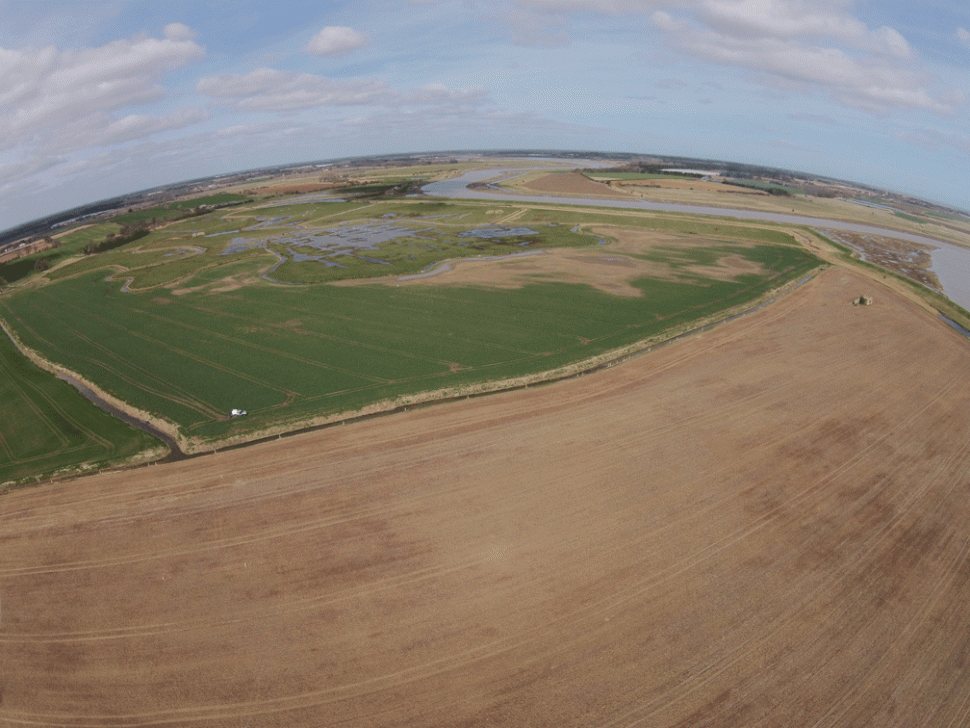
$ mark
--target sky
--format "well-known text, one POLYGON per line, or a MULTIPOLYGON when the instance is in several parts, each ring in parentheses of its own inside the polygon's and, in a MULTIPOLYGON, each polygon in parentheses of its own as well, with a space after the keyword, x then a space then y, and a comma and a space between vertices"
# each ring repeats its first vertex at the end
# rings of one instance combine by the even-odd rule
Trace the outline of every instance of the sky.
POLYGON ((970 6, 960 0, 465 0, 231 0, 0 0, 0 230, 74 206, 162 184, 266 166, 362 155, 466 149, 562 149, 687 156, 781 167, 869 184, 968 210, 970 197, 970 6))

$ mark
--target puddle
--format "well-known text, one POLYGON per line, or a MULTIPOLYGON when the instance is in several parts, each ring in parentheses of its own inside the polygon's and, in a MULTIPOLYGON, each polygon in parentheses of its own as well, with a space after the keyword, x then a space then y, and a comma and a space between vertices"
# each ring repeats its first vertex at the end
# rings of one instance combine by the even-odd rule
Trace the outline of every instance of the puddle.
POLYGON ((349 201, 344 198, 334 198, 329 196, 325 193, 309 193, 307 194, 290 197, 284 201, 276 202, 272 204, 261 205, 259 209, 269 209, 288 206, 312 203, 341 203, 349 201))
POLYGON ((273 227, 278 227, 288 219, 281 216, 282 217, 268 218, 255 218, 258 222, 255 224, 245 228, 246 231, 258 230, 273 227))
MULTIPOLYGON (((269 249, 269 243, 286 245, 285 253, 280 254, 277 249, 272 249, 281 258, 275 267, 262 277, 275 282, 270 276, 283 262, 314 262, 328 267, 347 268, 331 258, 342 255, 349 255, 373 264, 390 265, 388 261, 361 255, 361 251, 377 250, 381 244, 402 238, 431 239, 426 233, 435 234, 433 229, 416 229, 386 222, 369 222, 321 230, 309 231, 303 226, 291 225, 291 232, 258 239, 241 237, 233 238, 220 255, 230 255, 257 248, 269 249), (315 250, 318 254, 306 253, 307 248, 315 250), (294 248, 303 248, 302 252, 294 248)), ((257 225, 245 229, 251 230, 257 227, 278 226, 283 217, 269 220, 263 220, 257 225)))
POLYGON ((345 250, 349 248, 356 250, 375 250, 382 244, 401 238, 418 238, 424 240, 431 239, 426 233, 434 235, 434 229, 416 229, 393 224, 388 222, 372 222, 363 224, 349 225, 313 232, 297 231, 284 235, 274 236, 273 241, 295 246, 310 247, 332 254, 338 252, 338 248, 345 250))
MULTIPOLYGON (((396 214, 390 213, 379 220, 322 229, 312 230, 281 217, 261 220, 244 230, 286 226, 290 231, 281 231, 266 238, 234 237, 219 255, 230 255, 257 248, 272 249, 282 260, 262 277, 273 280, 269 277, 282 262, 314 262, 330 267, 347 268, 332 259, 337 256, 348 255, 375 265, 392 265, 388 261, 363 255, 367 251, 377 251, 382 244, 403 239, 414 240, 411 244, 428 250, 442 250, 434 241, 438 232, 436 228, 411 228, 392 221, 396 214), (285 246, 284 252, 279 252, 279 247, 268 248, 270 243, 285 246)), ((485 240, 513 237, 540 235, 536 230, 525 227, 490 226, 463 231, 456 234, 459 238, 485 240)), ((525 248, 533 241, 521 241, 516 244, 525 248)), ((458 242, 459 246, 470 242, 458 242)))
POLYGON ((326 260, 323 256, 317 256, 307 255, 288 248, 292 262, 317 262, 327 267, 344 268, 347 267, 330 260, 326 260))
POLYGON ((457 237, 473 237, 483 239, 491 239, 527 235, 538 235, 538 232, 528 228, 516 228, 493 227, 489 228, 480 228, 457 233, 457 237))
POLYGON ((234 238, 220 255, 229 255, 245 251, 255 247, 265 247, 266 244, 265 240, 245 238, 234 238))

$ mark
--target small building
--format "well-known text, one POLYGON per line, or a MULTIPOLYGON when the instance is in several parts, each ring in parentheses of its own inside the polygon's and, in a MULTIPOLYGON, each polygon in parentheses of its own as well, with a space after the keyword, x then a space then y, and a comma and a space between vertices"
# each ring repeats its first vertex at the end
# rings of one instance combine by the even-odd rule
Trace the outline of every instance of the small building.
POLYGON ((873 304, 873 299, 865 295, 862 295, 858 298, 853 300, 853 305, 862 305, 867 306, 873 304))

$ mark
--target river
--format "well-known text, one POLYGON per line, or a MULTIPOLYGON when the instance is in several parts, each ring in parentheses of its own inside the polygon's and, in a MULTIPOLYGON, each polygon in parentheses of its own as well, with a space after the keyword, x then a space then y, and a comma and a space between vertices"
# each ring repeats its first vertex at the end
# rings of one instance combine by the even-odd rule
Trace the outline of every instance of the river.
MULTIPOLYGON (((445 198, 585 205, 604 207, 707 215, 807 226, 814 229, 827 228, 885 237, 932 246, 932 270, 937 274, 946 296, 964 308, 970 310, 970 249, 928 237, 895 230, 851 222, 798 215, 675 203, 660 203, 641 200, 625 200, 590 198, 575 196, 534 196, 502 193, 495 187, 493 192, 468 188, 469 184, 500 181, 540 168, 523 166, 510 168, 504 171, 493 169, 472 171, 458 178, 427 184, 422 189, 426 195, 445 198)), ((575 169, 575 160, 570 160, 562 169, 575 169)), ((541 167, 551 172, 558 171, 550 167, 541 167)))

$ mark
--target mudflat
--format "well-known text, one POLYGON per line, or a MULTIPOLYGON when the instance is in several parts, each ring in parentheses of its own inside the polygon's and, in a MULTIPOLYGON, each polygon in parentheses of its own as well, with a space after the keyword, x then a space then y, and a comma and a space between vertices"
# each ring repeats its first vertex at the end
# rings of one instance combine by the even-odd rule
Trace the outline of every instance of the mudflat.
POLYGON ((0 724, 12 726, 526 726, 958 726, 970 723, 970 490, 970 341, 898 294, 850 271, 832 267, 792 293, 754 313, 597 373, 547 386, 442 405, 200 458, 18 491, 0 498, 0 724), (862 293, 875 298, 872 306, 851 306, 862 293))

